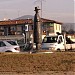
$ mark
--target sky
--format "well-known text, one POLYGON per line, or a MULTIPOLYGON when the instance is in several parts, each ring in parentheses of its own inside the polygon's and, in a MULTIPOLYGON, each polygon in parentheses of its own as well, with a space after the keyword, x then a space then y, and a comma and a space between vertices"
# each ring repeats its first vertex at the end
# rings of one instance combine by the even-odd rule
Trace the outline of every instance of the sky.
MULTIPOLYGON (((42 17, 44 18, 53 20, 66 23, 73 23, 74 21, 74 16, 75 18, 74 12, 75 14, 74 10, 75 12, 75 4, 74 6, 75 0, 5 0, 0 0, 0 20, 4 20, 5 18, 8 19, 14 19, 24 15, 33 15, 34 16, 35 15, 35 11, 34 10, 37 5, 40 9, 41 9, 41 1, 42 1, 42 17)), ((39 13, 41 17, 41 10, 39 12, 39 13)))

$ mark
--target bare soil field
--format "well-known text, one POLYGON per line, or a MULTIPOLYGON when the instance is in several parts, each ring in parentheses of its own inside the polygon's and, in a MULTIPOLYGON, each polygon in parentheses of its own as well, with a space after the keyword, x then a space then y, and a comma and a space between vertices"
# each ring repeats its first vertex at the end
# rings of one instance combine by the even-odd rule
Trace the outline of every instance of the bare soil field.
POLYGON ((24 54, 20 53, 0 53, 0 75, 75 75, 75 52, 53 52, 55 53, 47 54, 25 54, 23 53, 24 54))

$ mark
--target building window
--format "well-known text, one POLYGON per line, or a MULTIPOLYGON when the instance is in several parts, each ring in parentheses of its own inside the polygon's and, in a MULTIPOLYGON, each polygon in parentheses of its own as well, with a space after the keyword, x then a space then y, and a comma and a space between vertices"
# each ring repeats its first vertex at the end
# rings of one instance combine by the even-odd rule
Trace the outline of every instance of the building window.
POLYGON ((28 25, 25 25, 25 31, 28 31, 28 25))
POLYGON ((29 25, 29 31, 33 30, 33 26, 31 25, 29 25))
POLYGON ((59 26, 59 31, 60 29, 60 24, 59 26))
POLYGON ((16 31, 16 30, 15 26, 12 26, 11 29, 11 31, 16 31))
POLYGON ((52 27, 55 25, 52 23, 50 23, 49 26, 52 27))
POLYGON ((4 35, 4 27, 0 27, 0 35, 4 35))
POLYGON ((22 26, 17 26, 17 31, 22 31, 22 26))
POLYGON ((54 24, 52 23, 50 23, 49 26, 50 29, 49 30, 50 33, 53 33, 54 31, 54 24))
POLYGON ((50 28, 49 32, 52 33, 54 32, 54 27, 50 27, 50 28))
POLYGON ((57 29, 57 24, 56 26, 56 31, 57 29))

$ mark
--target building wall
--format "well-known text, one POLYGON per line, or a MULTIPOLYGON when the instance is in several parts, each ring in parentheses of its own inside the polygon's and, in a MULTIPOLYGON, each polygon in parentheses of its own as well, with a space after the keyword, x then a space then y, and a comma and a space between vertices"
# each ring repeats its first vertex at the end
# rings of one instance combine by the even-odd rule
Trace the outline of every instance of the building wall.
POLYGON ((2 26, 0 26, 0 35, 4 35, 4 27, 2 26))
MULTIPOLYGON (((24 39, 25 39, 25 42, 30 41, 30 42, 33 42, 33 23, 30 23, 30 21, 28 22, 27 21, 23 21, 23 23, 21 23, 22 21, 20 21, 20 23, 18 21, 14 21, 14 23, 10 22, 6 24, 6 22, 4 23, 4 25, 2 25, 3 24, 3 22, 1 23, 1 26, 0 26, 0 35, 7 35, 8 36, 8 35, 22 35, 23 36, 22 34, 24 33, 25 35, 24 39), (27 28, 27 30, 25 30, 25 25, 27 26, 28 25, 28 27, 26 27, 27 28), (4 26, 8 27, 6 29, 4 28, 4 26), (6 32, 8 32, 6 33, 6 32), (6 24, 6 25, 5 25, 6 24), (5 30, 4 30, 5 29, 5 30)), ((54 23, 53 21, 48 21, 48 22, 46 21, 42 23, 41 29, 42 28, 42 39, 47 35, 49 35, 49 34, 56 34, 56 32, 60 32, 61 33, 61 25, 60 24, 54 23)))
POLYGON ((61 25, 56 23, 54 23, 54 34, 56 34, 56 32, 62 33, 61 32, 61 25))

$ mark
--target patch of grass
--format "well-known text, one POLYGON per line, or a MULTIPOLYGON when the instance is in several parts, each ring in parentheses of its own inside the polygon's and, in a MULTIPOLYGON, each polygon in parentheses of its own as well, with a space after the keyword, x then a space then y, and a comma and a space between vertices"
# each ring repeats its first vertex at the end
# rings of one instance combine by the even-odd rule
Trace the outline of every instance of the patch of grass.
POLYGON ((4 53, 5 54, 1 53, 0 54, 0 72, 30 72, 45 71, 75 71, 75 53, 73 52, 54 52, 56 53, 48 54, 12 54, 14 53, 10 54, 4 53))

